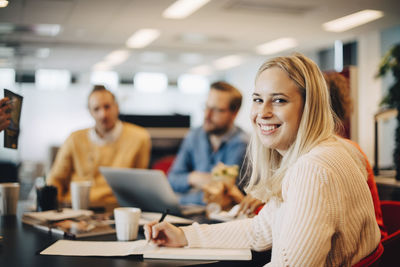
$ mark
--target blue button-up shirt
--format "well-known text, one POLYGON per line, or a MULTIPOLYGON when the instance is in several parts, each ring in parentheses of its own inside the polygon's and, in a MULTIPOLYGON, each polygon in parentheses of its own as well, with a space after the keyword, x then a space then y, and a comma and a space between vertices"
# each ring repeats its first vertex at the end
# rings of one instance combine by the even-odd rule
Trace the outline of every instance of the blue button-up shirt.
POLYGON ((243 130, 235 126, 222 138, 223 140, 218 150, 213 151, 208 134, 200 127, 190 131, 184 140, 181 146, 177 156, 169 172, 168 178, 171 185, 175 192, 180 193, 180 204, 200 204, 204 205, 202 191, 193 191, 188 181, 188 176, 191 171, 210 172, 217 163, 221 162, 227 165, 235 165, 242 166, 248 142, 248 136, 243 130))

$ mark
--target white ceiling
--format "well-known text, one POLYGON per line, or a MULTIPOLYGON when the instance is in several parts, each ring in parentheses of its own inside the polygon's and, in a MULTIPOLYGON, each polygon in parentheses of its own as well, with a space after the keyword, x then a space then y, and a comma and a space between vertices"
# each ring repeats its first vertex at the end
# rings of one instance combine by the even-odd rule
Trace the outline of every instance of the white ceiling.
POLYGON ((131 49, 132 54, 128 60, 114 69, 124 76, 130 75, 138 71, 162 71, 173 77, 201 64, 210 64, 214 59, 233 54, 241 54, 253 59, 256 55, 255 46, 282 37, 292 37, 298 40, 299 46, 293 50, 304 52, 333 46, 334 40, 351 41, 359 35, 367 32, 380 30, 400 24, 400 0, 225 0, 212 0, 189 17, 181 20, 163 19, 161 13, 176 0, 10 0, 7 8, 0 9, 0 67, 10 67, 20 70, 34 70, 41 68, 67 69, 77 74, 90 72, 93 65, 101 61, 107 54, 117 49, 124 49, 126 40, 139 28, 158 28, 161 32, 160 37, 150 45, 142 49, 131 49), (342 33, 332 33, 324 31, 320 25, 323 23, 364 9, 376 9, 384 12, 385 17, 342 33), (61 24, 61 33, 54 37, 36 35, 31 29, 35 24, 61 24), (49 57, 39 58, 37 54, 39 48, 50 48, 49 57), (185 41, 185 35, 197 37, 197 41, 185 41), (11 25, 14 31, 6 33, 4 29, 11 25), (184 61, 185 56, 190 58, 189 62, 184 61), (14 50, 4 49, 11 46, 14 50))

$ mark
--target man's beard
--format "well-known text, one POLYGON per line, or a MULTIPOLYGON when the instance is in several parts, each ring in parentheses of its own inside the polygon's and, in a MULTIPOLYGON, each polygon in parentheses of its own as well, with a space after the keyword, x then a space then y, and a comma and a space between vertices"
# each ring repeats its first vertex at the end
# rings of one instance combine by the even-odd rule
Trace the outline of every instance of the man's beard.
POLYGON ((207 123, 212 125, 212 127, 208 127, 208 129, 207 129, 203 126, 204 131, 209 134, 220 136, 224 134, 229 130, 229 126, 228 125, 221 127, 217 127, 212 123, 207 123))

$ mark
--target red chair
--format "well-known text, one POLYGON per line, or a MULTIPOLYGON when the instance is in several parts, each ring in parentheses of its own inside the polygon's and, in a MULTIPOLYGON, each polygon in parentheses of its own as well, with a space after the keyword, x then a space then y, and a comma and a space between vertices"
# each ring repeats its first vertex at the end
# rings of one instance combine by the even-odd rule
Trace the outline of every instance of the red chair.
POLYGON ((366 257, 359 262, 352 266, 353 267, 371 267, 386 266, 384 265, 380 265, 381 258, 384 252, 384 248, 382 244, 383 243, 379 243, 378 248, 377 246, 376 250, 366 257))
POLYGON ((381 240, 384 247, 384 252, 381 263, 381 266, 392 266, 396 267, 400 266, 400 201, 381 201, 381 208, 383 217, 383 221, 388 234, 389 235, 381 240))
POLYGON ((161 158, 153 163, 151 167, 151 169, 154 169, 161 170, 167 175, 171 166, 172 166, 174 160, 176 156, 174 155, 169 155, 171 156, 166 156, 161 158))

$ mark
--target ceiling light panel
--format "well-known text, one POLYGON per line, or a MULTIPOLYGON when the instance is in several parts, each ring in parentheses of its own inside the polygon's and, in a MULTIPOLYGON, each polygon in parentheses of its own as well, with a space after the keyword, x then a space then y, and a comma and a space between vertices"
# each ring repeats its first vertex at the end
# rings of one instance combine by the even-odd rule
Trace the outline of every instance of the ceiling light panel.
POLYGON ((244 59, 242 56, 238 55, 232 55, 224 57, 223 57, 214 61, 213 66, 218 70, 222 70, 232 68, 240 65, 244 60, 244 59))
POLYGON ((35 24, 37 25, 33 25, 32 28, 35 33, 39 35, 46 36, 57 36, 61 31, 61 26, 57 24, 35 24))
POLYGON ((211 0, 179 0, 175 2, 165 10, 162 14, 163 18, 174 19, 181 19, 185 18, 189 16, 196 11, 209 2, 211 0))
POLYGON ((126 44, 128 48, 142 48, 147 46, 158 38, 160 34, 160 31, 156 29, 141 29, 137 31, 127 40, 126 44))
POLYGON ((6 0, 0 0, 0 8, 4 8, 7 7, 7 6, 9 2, 6 0))
POLYGON ((127 50, 116 50, 112 52, 105 57, 105 61, 109 63, 109 65, 113 66, 118 65, 122 63, 127 60, 130 56, 130 52, 127 50))
POLYGON ((274 40, 260 45, 256 47, 257 54, 258 53, 262 55, 268 55, 275 54, 279 52, 283 51, 296 47, 298 44, 296 40, 292 38, 281 38, 274 40))
POLYGON ((323 29, 327 31, 334 32, 343 32, 367 23, 380 18, 384 16, 384 14, 382 11, 374 10, 364 10, 352 14, 347 16, 342 17, 322 24, 323 29))

